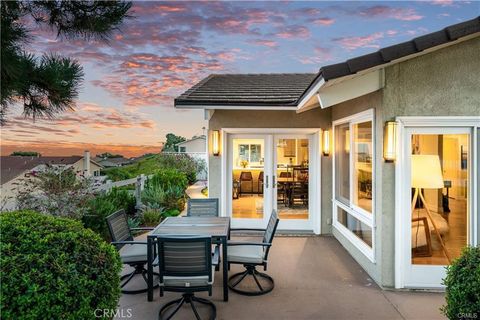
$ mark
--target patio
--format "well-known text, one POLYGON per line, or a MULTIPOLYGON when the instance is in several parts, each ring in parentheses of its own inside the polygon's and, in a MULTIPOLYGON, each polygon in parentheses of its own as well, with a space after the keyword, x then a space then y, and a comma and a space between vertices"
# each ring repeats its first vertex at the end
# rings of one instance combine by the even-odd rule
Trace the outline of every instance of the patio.
MULTIPOLYGON (((217 308, 217 319, 443 319, 439 309, 444 302, 444 293, 386 291, 381 290, 340 244, 335 238, 328 236, 296 237, 287 237, 277 236, 270 253, 268 274, 275 279, 275 289, 268 295, 253 297, 242 296, 230 291, 229 302, 222 302, 222 272, 216 272, 213 296, 209 297, 204 292, 197 295, 212 299, 217 308)), ((179 294, 166 293, 162 299, 156 289, 153 302, 147 302, 146 294, 130 295, 122 295, 119 305, 119 311, 123 311, 124 319, 129 308, 133 319, 157 319, 159 310, 162 304, 178 297, 179 294)), ((194 319, 190 309, 184 308, 173 319, 194 319)), ((233 265, 229 274, 239 271, 242 267, 233 265)))

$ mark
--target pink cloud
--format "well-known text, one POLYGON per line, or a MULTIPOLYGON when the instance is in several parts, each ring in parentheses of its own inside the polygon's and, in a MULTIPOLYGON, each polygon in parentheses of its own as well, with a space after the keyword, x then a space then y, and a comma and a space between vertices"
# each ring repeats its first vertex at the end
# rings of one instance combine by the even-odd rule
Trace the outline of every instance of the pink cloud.
POLYGON ((370 7, 362 8, 358 11, 359 15, 366 18, 388 18, 405 21, 410 21, 421 20, 424 16, 420 15, 413 9, 409 8, 405 8, 393 7, 382 5, 378 5, 370 7))
POLYGON ((312 20, 313 23, 318 25, 322 25, 326 26, 331 25, 335 22, 335 19, 326 17, 322 17, 324 18, 320 18, 312 20))
POLYGON ((454 2, 453 0, 433 0, 428 2, 433 5, 438 5, 443 7, 447 6, 451 6, 454 2))
POLYGON ((347 37, 335 38, 331 40, 338 43, 344 48, 348 50, 354 50, 361 47, 366 48, 379 48, 378 40, 384 37, 384 32, 377 32, 366 36, 352 37, 347 37))
POLYGON ((310 33, 309 29, 303 26, 297 25, 290 25, 292 26, 287 26, 280 29, 275 35, 276 36, 280 38, 289 39, 305 39, 310 37, 310 33))
POLYGON ((297 60, 303 64, 321 64, 330 61, 332 61, 334 57, 333 58, 332 50, 331 48, 318 46, 314 48, 314 54, 309 56, 298 57, 297 60))
POLYGON ((276 41, 263 39, 255 39, 257 40, 252 40, 248 42, 256 45, 263 46, 264 46, 268 47, 273 48, 278 46, 278 43, 276 41))

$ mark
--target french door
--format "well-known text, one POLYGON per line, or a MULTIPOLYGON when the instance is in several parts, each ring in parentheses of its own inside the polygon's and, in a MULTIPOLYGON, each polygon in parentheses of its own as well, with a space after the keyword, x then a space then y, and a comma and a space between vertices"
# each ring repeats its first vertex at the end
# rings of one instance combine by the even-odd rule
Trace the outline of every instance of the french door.
POLYGON ((228 135, 226 169, 227 173, 226 194, 227 198, 226 211, 231 218, 233 227, 242 228, 264 228, 273 209, 278 211, 280 220, 279 229, 286 230, 314 230, 314 222, 319 215, 319 200, 320 196, 319 187, 319 173, 320 169, 317 144, 319 138, 312 134, 298 134, 294 133, 282 134, 263 134, 236 133, 228 135))
POLYGON ((476 245, 478 211, 474 210, 476 206, 475 182, 476 172, 475 163, 478 159, 475 134, 473 128, 463 127, 406 127, 403 131, 402 158, 404 162, 401 179, 402 197, 401 227, 402 255, 401 263, 403 287, 422 288, 436 288, 441 287, 442 280, 445 276, 445 267, 453 260, 459 257, 463 248, 468 245, 476 245))

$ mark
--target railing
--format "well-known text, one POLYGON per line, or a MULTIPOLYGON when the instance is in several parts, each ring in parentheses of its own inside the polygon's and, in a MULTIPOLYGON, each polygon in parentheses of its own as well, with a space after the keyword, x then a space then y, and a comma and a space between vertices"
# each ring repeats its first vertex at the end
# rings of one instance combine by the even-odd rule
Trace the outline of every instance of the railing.
POLYGON ((144 173, 134 178, 118 181, 114 181, 108 180, 103 184, 100 185, 95 188, 97 192, 98 191, 108 192, 115 187, 121 187, 130 185, 135 184, 135 189, 134 193, 136 201, 136 208, 138 209, 142 206, 141 197, 141 193, 145 187, 145 182, 150 178, 154 176, 152 175, 145 176, 144 173))

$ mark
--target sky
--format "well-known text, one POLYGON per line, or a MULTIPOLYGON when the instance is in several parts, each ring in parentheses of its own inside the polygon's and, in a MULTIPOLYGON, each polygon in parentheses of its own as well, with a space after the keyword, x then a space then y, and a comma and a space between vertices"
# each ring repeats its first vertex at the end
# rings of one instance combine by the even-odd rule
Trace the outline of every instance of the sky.
POLYGON ((426 34, 456 23, 474 18, 480 14, 480 2, 468 1, 435 0, 412 2, 298 2, 294 1, 268 2, 134 2, 130 13, 134 17, 125 21, 120 29, 112 34, 112 39, 109 43, 59 40, 48 30, 33 30, 33 38, 27 50, 37 54, 52 52, 75 58, 83 65, 85 76, 75 110, 50 119, 25 120, 21 115, 22 107, 11 108, 7 125, 1 128, 2 155, 9 155, 13 150, 38 151, 45 155, 66 155, 79 154, 88 149, 94 154, 105 152, 120 153, 126 156, 135 156, 150 152, 159 152, 166 134, 171 132, 188 138, 202 133, 206 124, 202 110, 176 110, 173 106, 174 98, 211 73, 260 73, 317 72, 321 66, 339 62, 426 34))

